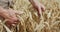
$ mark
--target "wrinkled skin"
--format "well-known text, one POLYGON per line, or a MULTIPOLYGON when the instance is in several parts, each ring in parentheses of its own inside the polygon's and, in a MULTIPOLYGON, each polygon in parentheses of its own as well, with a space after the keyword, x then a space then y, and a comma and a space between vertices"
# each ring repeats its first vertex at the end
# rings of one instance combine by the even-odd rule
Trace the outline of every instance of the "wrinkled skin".
POLYGON ((4 18, 6 22, 7 26, 12 26, 12 24, 16 25, 18 22, 19 21, 17 17, 15 16, 18 14, 22 14, 21 11, 15 11, 11 9, 3 9, 1 6, 0 9, 0 16, 4 18))
POLYGON ((44 11, 45 9, 44 5, 43 5, 39 2, 37 1, 39 0, 29 0, 32 5, 37 11, 38 12, 38 16, 40 16, 40 11, 44 11))

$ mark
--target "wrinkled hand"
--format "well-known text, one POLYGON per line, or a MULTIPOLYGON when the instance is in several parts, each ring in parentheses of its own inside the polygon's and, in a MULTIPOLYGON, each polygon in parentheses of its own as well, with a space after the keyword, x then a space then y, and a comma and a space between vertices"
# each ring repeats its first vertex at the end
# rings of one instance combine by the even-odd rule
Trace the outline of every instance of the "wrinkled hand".
POLYGON ((10 18, 5 20, 8 22, 5 22, 9 25, 13 25, 14 23, 14 25, 18 23, 19 20, 16 16, 18 13, 19 15, 23 13, 22 11, 17 11, 10 9, 6 10, 9 12, 10 18))
POLYGON ((0 16, 4 18, 6 22, 6 25, 11 26, 12 26, 12 24, 16 25, 18 22, 19 21, 17 17, 16 18, 16 14, 20 14, 24 13, 20 11, 16 11, 11 9, 5 9, 1 8, 0 11, 0 16))
POLYGON ((44 11, 45 9, 44 5, 43 5, 37 0, 29 0, 33 6, 38 12, 38 16, 40 16, 40 11, 44 11))

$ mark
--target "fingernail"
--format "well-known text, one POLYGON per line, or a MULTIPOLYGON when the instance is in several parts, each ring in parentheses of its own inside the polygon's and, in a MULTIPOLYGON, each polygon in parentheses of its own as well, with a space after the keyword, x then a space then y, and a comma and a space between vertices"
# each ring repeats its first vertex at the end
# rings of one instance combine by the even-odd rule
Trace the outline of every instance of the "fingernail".
POLYGON ((13 22, 16 23, 18 22, 13 22))
POLYGON ((12 24, 12 26, 17 26, 14 24, 12 24))

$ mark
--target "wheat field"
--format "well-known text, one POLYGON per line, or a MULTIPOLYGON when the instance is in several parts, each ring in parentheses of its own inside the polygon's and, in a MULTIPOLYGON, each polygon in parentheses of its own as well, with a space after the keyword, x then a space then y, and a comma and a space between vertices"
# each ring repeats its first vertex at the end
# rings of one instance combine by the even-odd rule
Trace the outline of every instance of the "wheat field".
POLYGON ((36 9, 34 9, 30 2, 27 0, 13 0, 14 3, 13 8, 15 10, 19 11, 23 11, 24 13, 20 15, 17 15, 17 17, 18 17, 20 21, 16 27, 12 27, 9 29, 8 27, 4 26, 6 24, 1 23, 0 26, 0 32, 7 32, 5 31, 10 32, 60 32, 60 0, 36 0, 42 3, 45 7, 46 8, 44 12, 42 14, 41 12, 41 17, 40 18, 38 17, 36 9))

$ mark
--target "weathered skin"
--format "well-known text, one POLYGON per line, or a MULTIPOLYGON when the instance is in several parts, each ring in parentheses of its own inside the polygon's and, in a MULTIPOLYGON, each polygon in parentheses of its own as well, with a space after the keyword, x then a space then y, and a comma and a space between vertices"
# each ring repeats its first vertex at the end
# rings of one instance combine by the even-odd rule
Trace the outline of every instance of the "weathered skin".
POLYGON ((44 11, 45 9, 44 5, 43 5, 39 2, 37 1, 39 0, 29 0, 33 6, 38 12, 38 16, 40 16, 40 11, 44 11))
POLYGON ((1 6, 0 9, 0 16, 4 18, 5 20, 6 22, 7 20, 6 24, 10 26, 10 25, 15 24, 19 23, 18 22, 18 17, 17 19, 16 14, 22 14, 20 10, 20 13, 19 11, 15 11, 11 9, 3 9, 1 6))

